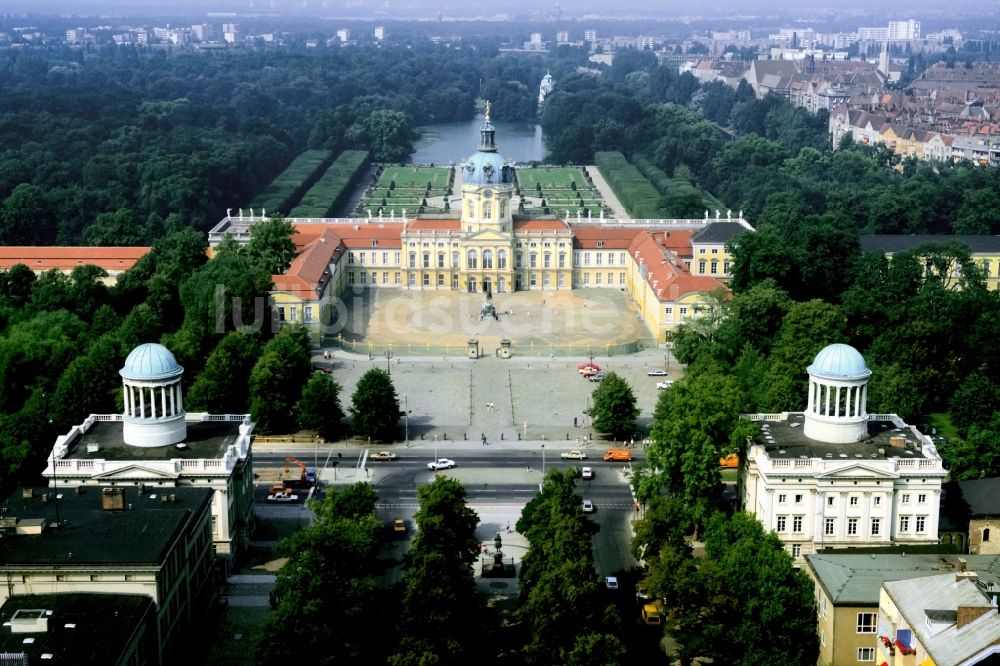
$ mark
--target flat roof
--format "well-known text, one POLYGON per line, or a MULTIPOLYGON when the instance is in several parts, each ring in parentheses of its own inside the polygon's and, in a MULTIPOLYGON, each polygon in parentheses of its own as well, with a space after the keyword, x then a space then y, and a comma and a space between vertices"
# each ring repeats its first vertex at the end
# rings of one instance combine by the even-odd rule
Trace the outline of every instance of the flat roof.
MULTIPOLYGON (((83 593, 11 596, 0 608, 0 621, 3 625, 0 635, 0 654, 25 653, 32 664, 71 664, 75 666, 103 666, 120 663, 137 630, 144 621, 149 621, 151 630, 155 630, 155 621, 149 620, 155 613, 152 598, 141 595, 83 593), (46 631, 15 633, 10 625, 16 612, 20 621, 30 622, 31 617, 45 618, 46 631)), ((155 641, 155 633, 150 638, 155 641)))
POLYGON ((819 458, 846 459, 871 459, 882 460, 898 458, 911 459, 926 458, 911 426, 900 428, 891 421, 867 420, 868 438, 861 441, 850 443, 826 443, 808 438, 803 431, 804 413, 791 413, 786 421, 761 421, 761 432, 755 436, 754 443, 763 447, 771 459, 819 458), (906 437, 908 445, 904 448, 893 447, 889 440, 895 436, 906 437))
POLYGON ((0 542, 0 568, 50 567, 55 566, 132 565, 145 566, 161 564, 179 532, 186 528, 193 515, 208 510, 213 492, 212 488, 170 487, 168 493, 160 493, 157 487, 141 495, 137 486, 117 486, 123 493, 124 511, 107 511, 102 508, 102 488, 94 486, 61 489, 48 487, 30 489, 30 496, 18 489, 3 501, 3 518, 31 524, 40 522, 47 527, 40 534, 6 535, 0 542), (56 523, 57 491, 59 528, 48 527, 56 523), (176 501, 162 501, 161 494, 173 497, 176 501))
POLYGON ((805 555, 806 563, 834 605, 845 606, 877 606, 882 582, 912 579, 948 573, 954 574, 960 570, 959 557, 966 560, 967 570, 976 572, 982 580, 993 582, 1000 581, 1000 555, 965 555, 918 553, 873 553, 865 554, 831 553, 805 555))
POLYGON ((173 445, 157 447, 136 447, 124 443, 122 421, 97 421, 83 434, 74 440, 63 459, 130 461, 161 461, 175 459, 221 459, 230 445, 235 444, 239 436, 240 421, 189 421, 187 425, 187 435, 183 442, 187 447, 180 449, 173 445), (97 445, 95 452, 88 452, 89 445, 97 445))

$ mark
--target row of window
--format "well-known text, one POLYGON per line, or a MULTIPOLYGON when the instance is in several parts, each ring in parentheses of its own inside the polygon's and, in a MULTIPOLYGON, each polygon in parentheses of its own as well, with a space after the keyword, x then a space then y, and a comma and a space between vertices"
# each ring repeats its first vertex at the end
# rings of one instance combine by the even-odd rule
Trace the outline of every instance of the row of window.
MULTIPOLYGON (((860 495, 848 495, 848 502, 849 506, 859 506, 860 502, 860 495)), ((927 503, 928 493, 916 493, 916 500, 917 504, 923 505, 927 503)), ((909 493, 900 493, 900 504, 910 504, 912 495, 909 493)), ((778 495, 778 503, 779 505, 788 503, 788 494, 782 493, 778 495)), ((836 496, 829 494, 826 498, 828 507, 835 506, 836 496)), ((881 506, 882 495, 876 495, 872 497, 872 504, 875 506, 881 506)), ((794 494, 794 504, 802 504, 804 500, 804 494, 794 494)))
MULTIPOLYGON (((298 306, 292 305, 288 306, 278 306, 279 321, 297 322, 298 318, 298 306)), ((308 305, 302 307, 303 322, 309 323, 313 321, 313 306, 308 305)), ((353 272, 349 275, 353 276, 353 272)))
MULTIPOLYGON (((923 515, 911 516, 899 516, 899 533, 909 533, 912 519, 915 533, 920 534, 926 533, 927 516, 923 515)), ((860 518, 850 517, 846 519, 846 536, 859 536, 860 518)), ((834 537, 837 533, 837 518, 824 518, 824 535, 834 537)), ((788 532, 788 516, 780 515, 775 518, 775 531, 780 534, 788 532)), ((869 536, 881 536, 881 526, 882 518, 870 518, 869 536)), ((791 532, 801 534, 803 530, 803 516, 796 515, 791 517, 791 532)))
MULTIPOLYGON (((712 260, 710 264, 710 275, 719 275, 719 260, 712 260)), ((698 273, 702 275, 706 274, 706 269, 708 266, 707 260, 701 259, 699 263, 698 273)), ((727 260, 723 262, 723 275, 728 275, 730 272, 731 262, 727 260)))
MULTIPOLYGON (((348 263, 363 265, 367 263, 374 264, 378 264, 379 253, 374 251, 367 253, 363 251, 348 251, 348 263), (366 254, 370 255, 366 263, 366 254)), ((381 251, 381 265, 399 265, 401 253, 398 251, 393 252, 393 264, 389 263, 389 251, 381 251)))

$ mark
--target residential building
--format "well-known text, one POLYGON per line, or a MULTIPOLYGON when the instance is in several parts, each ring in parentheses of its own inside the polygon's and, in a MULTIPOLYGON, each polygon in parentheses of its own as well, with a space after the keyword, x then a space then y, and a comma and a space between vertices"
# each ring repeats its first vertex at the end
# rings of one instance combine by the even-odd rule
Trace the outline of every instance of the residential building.
POLYGON ((383 41, 386 36, 386 32, 384 26, 379 26, 374 29, 373 33, 375 41, 383 41))
POLYGON ((55 270, 65 275, 70 275, 75 268, 87 265, 92 265, 104 269, 108 275, 101 280, 107 285, 114 284, 121 273, 133 267, 136 262, 151 251, 151 247, 119 247, 47 246, 0 246, 0 270, 8 270, 18 264, 23 264, 39 276, 47 271, 55 270))
POLYGON ((848 344, 832 344, 821 350, 807 369, 809 379, 805 412, 743 415, 760 424, 760 432, 748 440, 739 480, 742 508, 756 515, 768 531, 773 530, 800 564, 804 555, 843 548, 937 543, 940 494, 946 471, 932 440, 894 414, 867 414, 867 384, 871 373, 860 353, 848 344))
POLYGON ((781 60, 754 60, 744 77, 754 90, 758 99, 762 99, 770 92, 786 98, 789 97, 790 83, 799 71, 796 62, 781 60))
POLYGON ((917 40, 921 38, 921 26, 920 22, 912 19, 901 21, 889 21, 886 36, 887 40, 892 42, 901 41, 917 40))
POLYGON ((1000 618, 996 602, 1000 588, 994 571, 960 570, 955 572, 908 580, 888 581, 882 584, 878 613, 876 662, 884 662, 892 666, 907 666, 911 664, 933 664, 937 666, 954 666, 969 664, 996 664, 1000 658, 1000 618))
POLYGON ((61 594, 37 594, 9 597, 0 608, 0 651, 6 663, 27 664, 72 664, 76 666, 157 666, 161 664, 157 635, 155 604, 149 597, 140 595, 85 593, 65 593, 61 594))
POLYGON ((944 486, 944 497, 942 509, 942 524, 948 519, 951 533, 949 540, 962 552, 966 551, 973 554, 1000 555, 1000 478, 951 481, 944 486))
POLYGON ((864 554, 829 551, 806 556, 803 571, 814 581, 817 610, 817 630, 820 641, 819 664, 831 666, 854 666, 859 663, 873 662, 878 648, 877 620, 882 582, 907 580, 966 570, 1000 572, 1000 556, 960 556, 943 553, 881 552, 864 554))
POLYGON ((132 350, 119 373, 123 380, 124 414, 92 414, 83 422, 57 438, 43 473, 51 486, 64 492, 107 487, 138 486, 156 493, 174 494, 178 488, 192 486, 211 490, 211 538, 221 575, 227 574, 232 562, 248 544, 253 518, 253 478, 251 454, 252 423, 247 415, 189 413, 185 411, 182 393, 183 369, 165 346, 148 342, 132 350))
POLYGON ((98 594, 137 595, 154 601, 156 652, 164 657, 158 663, 177 663, 192 646, 189 638, 203 625, 217 597, 213 574, 211 526, 212 489, 206 488, 117 487, 107 484, 77 489, 66 487, 18 490, 4 501, 5 513, 0 519, 0 580, 0 601, 27 595, 98 594))
POLYGON ((346 28, 338 29, 336 33, 338 38, 341 43, 347 43, 350 39, 350 30, 346 28))

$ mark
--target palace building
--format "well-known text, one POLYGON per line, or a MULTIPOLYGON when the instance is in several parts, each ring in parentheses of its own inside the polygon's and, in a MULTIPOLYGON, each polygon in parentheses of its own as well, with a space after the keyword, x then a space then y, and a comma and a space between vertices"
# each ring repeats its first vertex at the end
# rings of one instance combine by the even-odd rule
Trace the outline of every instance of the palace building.
MULTIPOLYGON (((456 189, 461 191, 460 209, 450 217, 443 215, 392 218, 360 218, 288 219, 295 226, 298 255, 284 274, 273 276, 272 300, 280 322, 304 324, 318 337, 329 322, 337 300, 348 288, 391 288, 501 293, 528 290, 566 290, 582 288, 605 288, 626 291, 637 304, 648 329, 658 339, 704 307, 707 293, 724 287, 730 276, 731 259, 726 248, 731 238, 753 229, 739 214, 695 219, 622 220, 520 215, 515 212, 516 170, 498 151, 488 105, 477 151, 456 167, 456 189)), ((265 218, 242 215, 227 215, 208 235, 212 248, 228 236, 240 243, 249 243, 251 226, 265 218)))

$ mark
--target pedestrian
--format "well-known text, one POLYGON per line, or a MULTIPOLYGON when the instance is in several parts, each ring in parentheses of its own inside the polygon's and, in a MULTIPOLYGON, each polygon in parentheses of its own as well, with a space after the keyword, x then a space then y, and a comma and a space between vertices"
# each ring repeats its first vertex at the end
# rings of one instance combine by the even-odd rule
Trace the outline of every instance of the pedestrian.
POLYGON ((487 443, 487 439, 484 432, 483 434, 482 432, 482 444, 484 447, 487 443))
POLYGON ((506 531, 509 535, 511 532, 511 527, 509 521, 506 526, 506 531))

